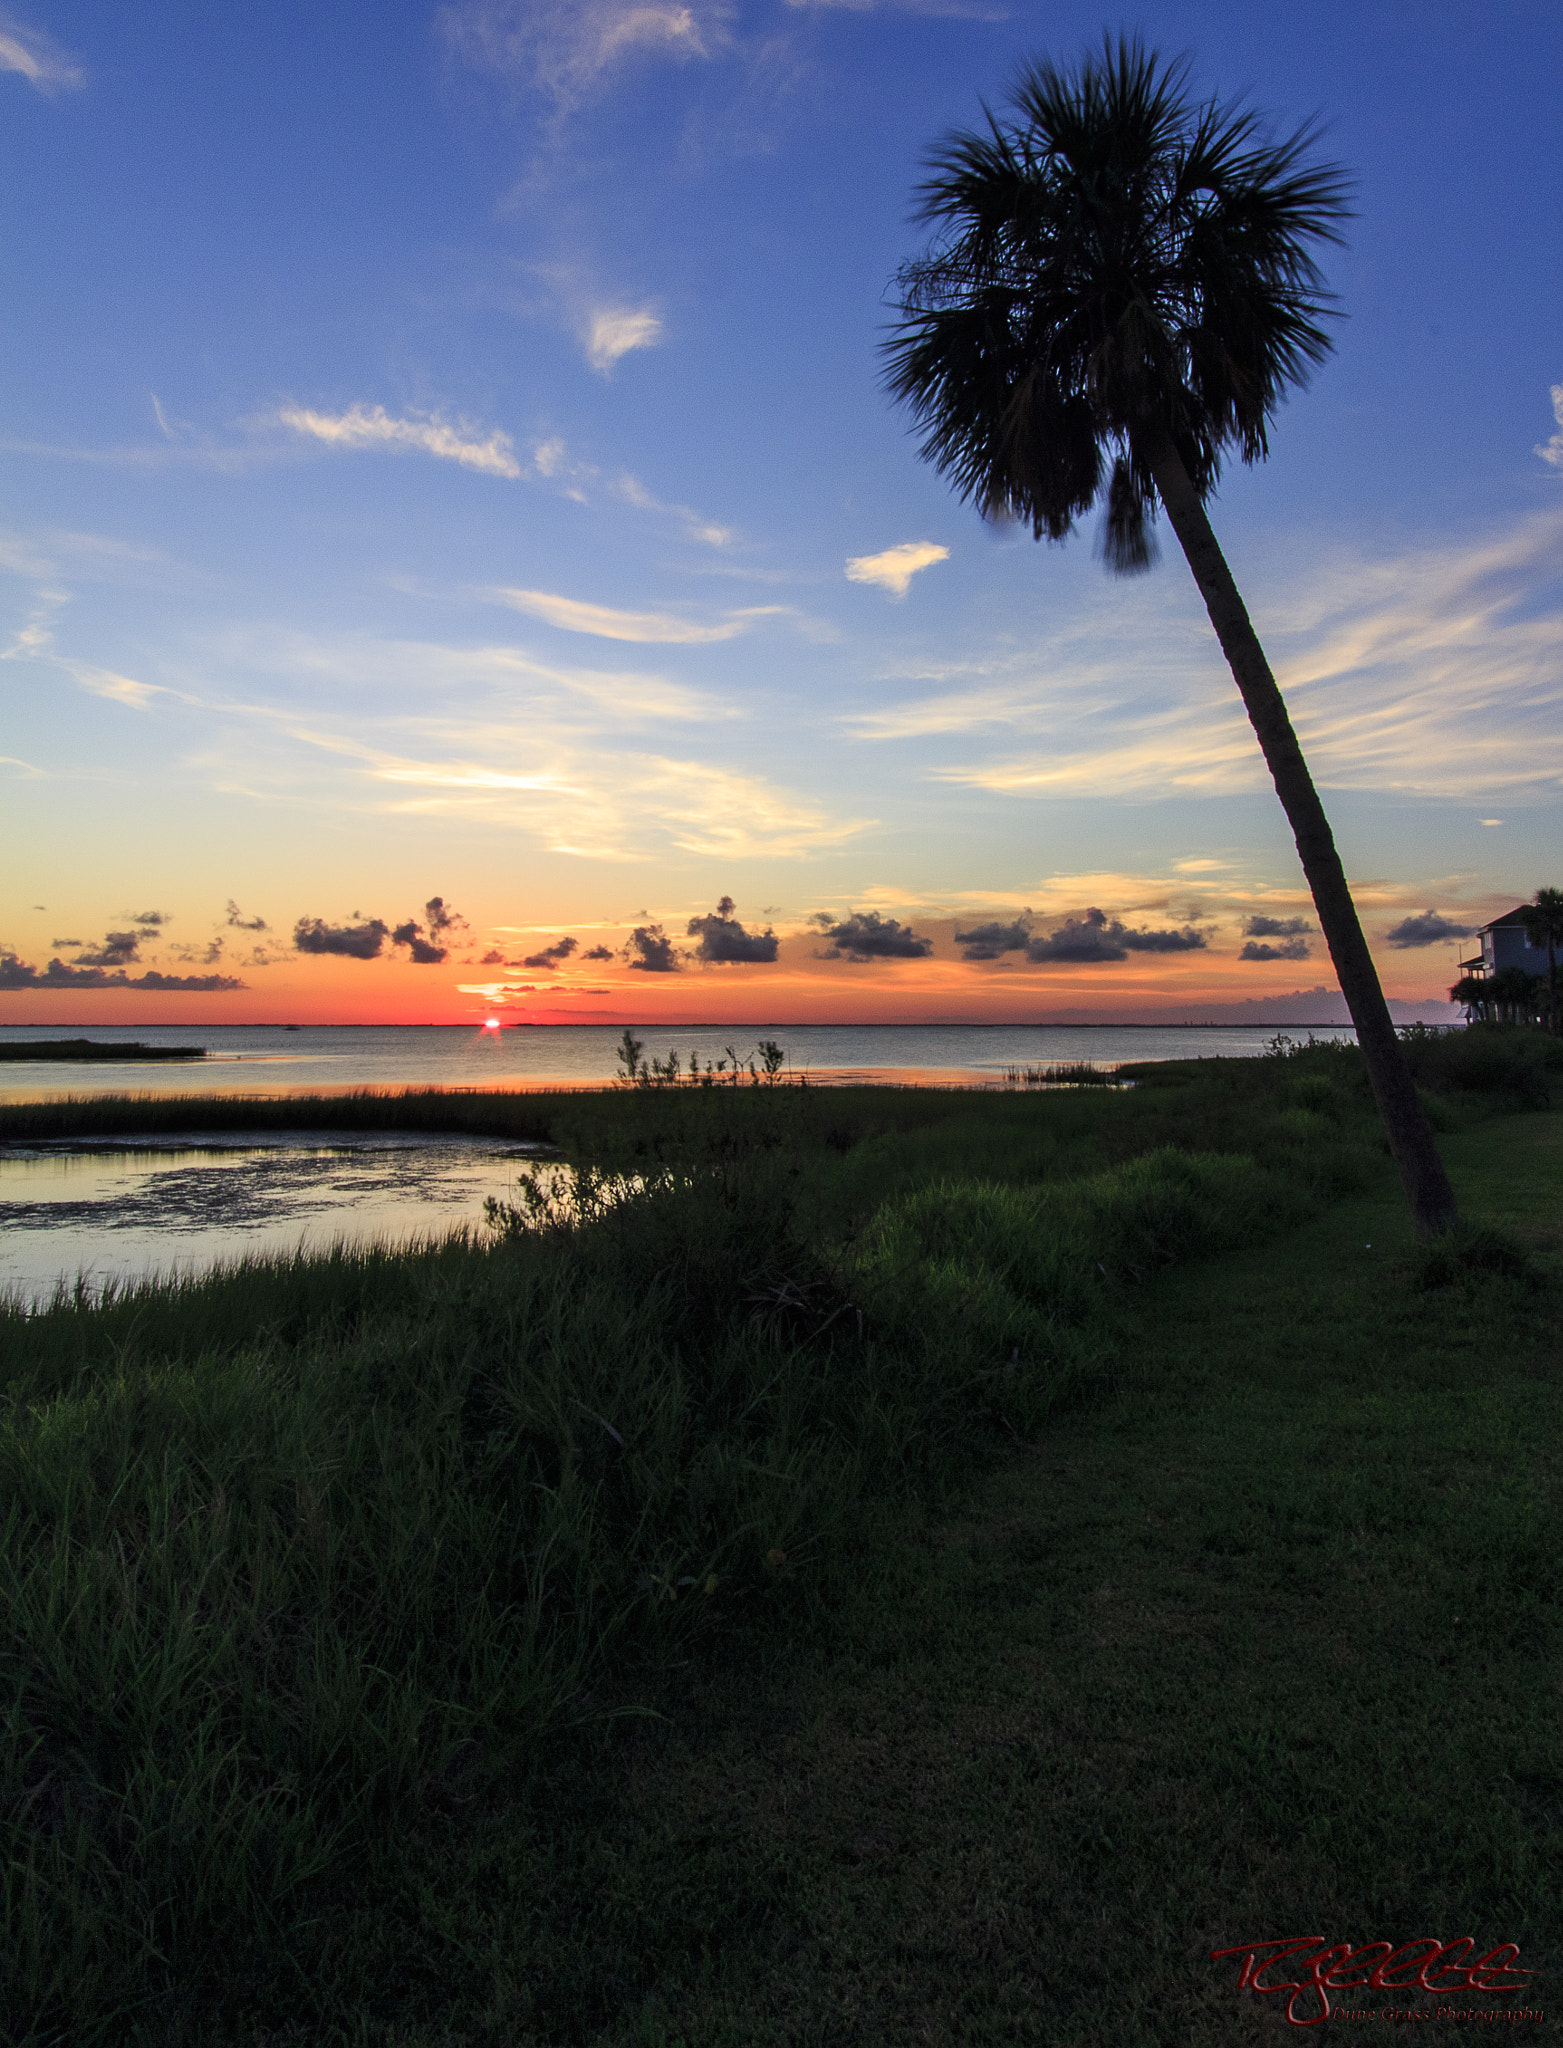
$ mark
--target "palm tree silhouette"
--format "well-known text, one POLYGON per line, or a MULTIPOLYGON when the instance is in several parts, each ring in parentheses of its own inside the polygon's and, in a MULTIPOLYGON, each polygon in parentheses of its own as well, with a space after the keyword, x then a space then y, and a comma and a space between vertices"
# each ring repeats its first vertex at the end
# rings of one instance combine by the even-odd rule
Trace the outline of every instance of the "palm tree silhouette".
POLYGON ((1521 914, 1528 941, 1534 946, 1546 945, 1548 953, 1549 1029, 1556 1036, 1558 1031, 1557 946, 1563 942, 1563 890, 1553 887, 1537 889, 1532 905, 1523 908, 1521 914))
POLYGON ((1286 812, 1418 1232, 1433 1236, 1457 1223, 1457 1205, 1404 1059, 1324 811, 1269 665, 1204 510, 1229 451, 1250 464, 1268 454, 1267 426, 1283 395, 1329 354, 1325 291, 1308 243, 1340 240, 1348 187, 1340 167, 1305 163, 1316 132, 1306 127, 1279 144, 1264 139, 1255 113, 1186 97, 1187 66, 1146 52, 1138 39, 1111 39, 1071 75, 1044 61, 1023 68, 1012 98, 1017 124, 954 134, 932 155, 918 216, 938 230, 932 248, 897 274, 899 323, 887 345, 887 386, 925 429, 921 450, 985 516, 1026 520, 1037 539, 1063 540, 1107 488, 1101 547, 1109 569, 1129 574, 1151 566, 1156 504, 1164 508, 1202 594, 1286 812))

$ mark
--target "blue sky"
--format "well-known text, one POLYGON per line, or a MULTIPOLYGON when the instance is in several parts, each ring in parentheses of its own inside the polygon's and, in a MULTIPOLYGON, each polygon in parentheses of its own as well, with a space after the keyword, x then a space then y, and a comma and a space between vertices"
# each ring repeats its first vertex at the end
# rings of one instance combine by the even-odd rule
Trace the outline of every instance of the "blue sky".
POLYGON ((889 275, 920 243, 910 202, 928 146, 996 101, 1023 56, 1075 57, 1109 25, 1191 58, 1198 88, 1247 96, 1285 129, 1313 116, 1356 181, 1357 220, 1327 265, 1345 317, 1333 361, 1281 415, 1268 464, 1228 475, 1212 512, 1320 779, 1388 988, 1413 1001, 1446 988, 1460 943, 1404 944, 1408 917, 1467 927, 1557 880, 1563 760, 1563 156, 1555 111, 1563 16, 1547 5, 1158 5, 1115 19, 1076 5, 669 0, 115 9, 56 1, 0 16, 0 137, 11 314, 0 378, 0 773, 6 777, 0 944, 18 963, 0 1017, 474 1014, 731 1016, 1202 1014, 1331 982, 1321 942, 1305 929, 1280 959, 1242 958, 1252 919, 1308 920, 1288 834, 1187 571, 1173 546, 1150 578, 1108 581, 1084 533, 1061 550, 986 529, 925 465, 878 384, 889 275), (1198 947, 972 960, 955 933, 1027 913, 1044 937, 1094 909, 1130 934, 1198 930, 1198 947), (727 895, 746 933, 773 932, 775 959, 701 960, 686 926, 727 895), (431 960, 387 938, 372 957, 297 948, 299 918, 334 930, 418 920, 431 960), (821 935, 870 912, 929 943, 856 958, 821 935), (436 894, 468 921, 432 945, 423 905, 436 894), (629 935, 658 925, 677 942, 651 971, 629 935), (576 953, 521 968, 566 935, 576 953))

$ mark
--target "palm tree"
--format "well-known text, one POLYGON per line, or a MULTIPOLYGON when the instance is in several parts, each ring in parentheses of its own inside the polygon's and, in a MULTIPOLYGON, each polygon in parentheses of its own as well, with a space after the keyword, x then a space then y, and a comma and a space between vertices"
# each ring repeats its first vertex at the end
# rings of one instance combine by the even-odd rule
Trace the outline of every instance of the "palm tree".
POLYGON ((1541 976, 1531 976, 1522 966, 1510 965, 1497 970, 1486 982, 1487 1000, 1497 1021, 1512 1025, 1528 1025, 1534 1022, 1540 1009, 1543 984, 1541 976))
POLYGON ((1549 1029, 1556 1036, 1558 1031, 1557 946, 1563 942, 1563 890, 1555 888, 1538 888, 1532 905, 1524 908, 1521 914, 1529 944, 1538 947, 1545 943, 1548 953, 1549 1029))
POLYGON ((1449 1001, 1464 1007, 1467 1022, 1493 1021, 1491 986, 1485 975, 1467 974, 1449 988, 1449 1001))
POLYGON ((1419 1234, 1436 1235, 1457 1223, 1457 1207, 1389 1014, 1335 844, 1276 682, 1204 510, 1229 451, 1250 464, 1267 454, 1267 426, 1282 397, 1329 353, 1322 278, 1307 245, 1340 239, 1347 189, 1340 167, 1305 163, 1315 131, 1266 142, 1253 112, 1187 99, 1187 66, 1146 52, 1137 39, 1111 40, 1070 75, 1043 61, 1023 69, 1012 98, 1018 124, 952 135, 932 156, 918 216, 939 230, 930 251, 897 273, 899 323, 887 346, 887 384, 925 430, 921 450, 985 516, 1019 518, 1053 541, 1064 539, 1107 487, 1101 549, 1110 569, 1127 574, 1149 567, 1158 501, 1183 548, 1240 691, 1289 822, 1419 1234))

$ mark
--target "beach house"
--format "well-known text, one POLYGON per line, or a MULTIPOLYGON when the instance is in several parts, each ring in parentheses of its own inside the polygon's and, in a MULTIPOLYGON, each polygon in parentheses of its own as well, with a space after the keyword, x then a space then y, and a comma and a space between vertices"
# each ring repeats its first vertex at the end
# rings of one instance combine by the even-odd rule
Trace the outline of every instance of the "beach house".
POLYGON ((1523 916, 1530 905, 1518 905, 1514 909, 1479 929, 1480 953, 1459 963, 1460 976, 1489 979, 1506 968, 1517 967, 1529 975, 1546 974, 1548 957, 1545 942, 1535 946, 1527 935, 1523 916))
POLYGON ((1460 979, 1450 991, 1451 998, 1464 1006, 1468 1021, 1492 1021, 1508 1023, 1540 1023, 1547 1009, 1548 950, 1545 942, 1532 944, 1523 919, 1529 906, 1522 905, 1479 929, 1480 952, 1459 963, 1460 979))

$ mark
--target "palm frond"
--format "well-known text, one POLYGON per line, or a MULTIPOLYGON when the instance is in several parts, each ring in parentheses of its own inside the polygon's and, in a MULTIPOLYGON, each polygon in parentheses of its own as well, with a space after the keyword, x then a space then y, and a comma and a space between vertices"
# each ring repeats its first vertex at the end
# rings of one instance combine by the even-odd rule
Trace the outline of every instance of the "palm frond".
POLYGON ((1319 132, 1311 124, 1280 140, 1268 139, 1251 109, 1189 99, 1187 60, 1165 60, 1132 37, 1116 38, 1071 71, 1038 59, 1017 75, 1007 126, 988 111, 985 130, 951 134, 930 156, 917 217, 937 231, 929 250, 896 274, 897 325, 886 342, 886 385, 914 414, 924 452, 979 509, 1024 517, 1039 537, 1064 538, 1111 478, 1100 552, 1110 567, 1129 573, 1148 566, 1155 493, 1144 450, 1156 436, 1171 434, 1202 496, 1215 487, 1224 455, 1261 460, 1276 408, 1329 354, 1333 304, 1314 250, 1341 240, 1349 191, 1340 167, 1311 160, 1319 132))

